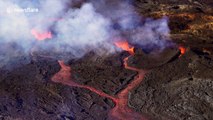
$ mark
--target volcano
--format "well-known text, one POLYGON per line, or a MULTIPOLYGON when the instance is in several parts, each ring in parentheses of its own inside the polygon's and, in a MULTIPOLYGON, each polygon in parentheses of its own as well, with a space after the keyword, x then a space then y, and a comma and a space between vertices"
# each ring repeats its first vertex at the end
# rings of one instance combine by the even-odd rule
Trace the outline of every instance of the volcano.
MULTIPOLYGON (((89 2, 93 3, 93 0, 76 0, 75 3, 64 2, 70 7, 74 7, 69 19, 60 15, 46 20, 44 26, 49 26, 43 30, 41 25, 27 31, 27 35, 31 36, 31 41, 25 36, 27 40, 23 39, 18 41, 13 37, 8 40, 10 36, 3 30, 9 30, 9 28, 4 26, 5 29, 0 29, 0 39, 3 39, 0 43, 0 82, 0 118, 3 120, 31 119, 40 120, 147 120, 213 120, 213 50, 212 46, 213 42, 212 38, 213 28, 213 4, 210 0, 202 1, 201 0, 193 1, 180 0, 178 1, 140 0, 128 1, 140 17, 128 14, 118 20, 111 16, 112 24, 105 17, 109 14, 114 14, 105 12, 101 17, 104 8, 96 7, 104 3, 94 4, 101 15, 94 13, 92 8, 86 3, 89 2), (166 29, 165 20, 165 15, 169 22, 168 26, 170 30, 166 29), (92 41, 91 37, 97 39, 106 38, 110 41, 98 40, 92 41), (134 25, 130 24, 127 17, 134 19, 134 25), (76 24, 83 24, 84 28, 79 28, 76 24), (141 37, 145 38, 140 43, 137 39, 141 37), (68 28, 72 28, 71 32, 67 35, 68 28), (110 38, 107 33, 110 28, 110 38), (99 18, 94 20, 94 16, 99 18), (72 40, 78 38, 75 42, 72 40), (134 37, 130 36, 134 33, 134 37)), ((110 1, 105 3, 110 9, 117 5, 126 6, 121 2, 116 0, 116 4, 110 1)), ((11 34, 13 35, 25 32, 21 30, 11 34)), ((67 8, 61 11, 68 11, 67 8)), ((3 23, 0 18, 0 25, 3 23)), ((58 9, 62 6, 57 5, 58 9)), ((48 16, 52 17, 53 13, 48 16)))

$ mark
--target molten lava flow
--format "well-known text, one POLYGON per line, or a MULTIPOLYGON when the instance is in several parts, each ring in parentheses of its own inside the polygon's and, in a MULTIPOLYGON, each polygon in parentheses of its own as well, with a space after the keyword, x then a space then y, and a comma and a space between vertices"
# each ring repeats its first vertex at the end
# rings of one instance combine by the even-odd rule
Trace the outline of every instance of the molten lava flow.
POLYGON ((61 68, 61 70, 56 74, 52 77, 52 80, 55 82, 68 83, 70 79, 71 75, 71 68, 65 65, 63 61, 58 61, 59 64, 61 68))
POLYGON ((87 89, 103 97, 110 99, 115 103, 115 107, 111 110, 109 114, 109 118, 113 120, 147 120, 141 114, 137 113, 128 107, 128 99, 129 91, 130 91, 138 85, 140 84, 144 77, 145 73, 145 71, 135 68, 128 66, 127 63, 128 58, 125 58, 124 61, 125 68, 130 70, 137 71, 138 73, 138 74, 132 82, 116 96, 111 96, 107 94, 92 87, 78 84, 71 80, 71 69, 70 67, 65 65, 63 61, 58 61, 60 66, 61 66, 61 70, 52 77, 52 81, 73 87, 77 87, 87 89))
POLYGON ((52 33, 51 32, 47 32, 41 33, 34 29, 33 30, 32 28, 31 33, 37 40, 41 41, 47 39, 51 39, 52 37, 52 33))
POLYGON ((130 84, 128 84, 128 86, 119 93, 118 92, 116 106, 111 110, 110 115, 113 118, 111 119, 120 120, 147 120, 142 115, 134 111, 128 107, 128 100, 129 92, 141 83, 143 79, 146 72, 142 70, 132 67, 131 67, 127 65, 128 57, 124 59, 124 64, 125 68, 130 70, 137 71, 138 73, 138 74, 130 84))
POLYGON ((181 46, 179 47, 180 53, 181 53, 179 57, 180 57, 185 54, 186 50, 187 49, 181 46))
POLYGON ((116 99, 109 95, 105 94, 105 93, 88 86, 81 85, 74 82, 71 78, 71 69, 70 67, 65 65, 63 61, 58 61, 60 66, 61 66, 61 70, 53 76, 51 80, 57 83, 62 83, 60 84, 68 85, 72 87, 76 87, 83 88, 87 89, 99 95, 113 100, 114 101, 116 101, 116 99))
POLYGON ((119 42, 115 42, 115 45, 120 48, 124 50, 129 52, 130 54, 134 54, 134 47, 130 45, 129 44, 127 41, 117 41, 119 42))

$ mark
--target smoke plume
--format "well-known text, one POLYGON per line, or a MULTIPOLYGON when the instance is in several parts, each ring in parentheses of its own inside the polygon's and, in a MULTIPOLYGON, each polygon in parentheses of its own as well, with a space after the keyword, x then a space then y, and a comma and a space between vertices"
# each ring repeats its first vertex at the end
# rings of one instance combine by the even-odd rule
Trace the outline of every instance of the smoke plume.
POLYGON ((130 4, 130 0, 87 0, 39 0, 41 1, 33 0, 30 1, 26 0, 0 0, 0 43, 1 47, 0 58, 3 62, 2 64, 6 64, 16 57, 30 54, 32 51, 39 50, 43 50, 47 53, 55 57, 61 53, 69 52, 72 58, 79 58, 91 51, 93 51, 100 55, 104 55, 113 53, 119 50, 114 46, 114 42, 118 40, 125 40, 134 45, 140 46, 144 49, 149 49, 153 47, 157 47, 160 49, 164 49, 167 44, 169 37, 169 32, 168 21, 166 17, 158 20, 147 19, 143 18, 134 11, 134 7, 130 4), (76 3, 81 4, 77 7, 74 7, 76 3), (10 47, 5 47, 5 44, 9 44, 10 47))

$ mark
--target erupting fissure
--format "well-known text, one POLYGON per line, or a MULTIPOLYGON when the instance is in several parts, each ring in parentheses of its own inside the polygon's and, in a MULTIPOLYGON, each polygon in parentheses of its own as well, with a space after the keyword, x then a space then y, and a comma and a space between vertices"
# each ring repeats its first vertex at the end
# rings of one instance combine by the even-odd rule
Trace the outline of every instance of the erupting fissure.
POLYGON ((31 33, 38 41, 41 41, 47 39, 51 39, 52 37, 52 33, 49 31, 41 33, 36 30, 37 29, 33 29, 32 28, 31 33))
MULTIPOLYGON (((71 79, 71 67, 65 65, 63 61, 58 61, 60 66, 61 66, 61 70, 52 77, 52 81, 73 87, 77 87, 87 89, 103 97, 110 99, 115 103, 115 107, 109 112, 109 118, 113 120, 146 120, 146 118, 139 113, 135 112, 135 111, 128 107, 128 100, 129 92, 142 82, 143 79, 146 72, 143 70, 128 66, 127 61, 128 61, 128 57, 124 59, 124 65, 126 69, 132 70, 138 72, 138 74, 130 84, 119 93, 115 96, 112 96, 105 93, 92 87, 84 85, 81 85, 75 82, 71 79)), ((130 47, 127 42, 125 42, 124 45, 127 45, 129 49, 130 48, 132 49, 134 47, 130 47)), ((130 52, 129 50, 126 50, 126 48, 123 49, 130 52)), ((135 52, 131 51, 132 54, 135 52)), ((124 44, 120 45, 122 46, 124 44)))
POLYGON ((179 57, 180 57, 185 54, 186 50, 187 49, 181 46, 179 46, 180 53, 181 53, 179 57))
POLYGON ((123 50, 128 51, 132 56, 134 53, 134 47, 130 45, 127 41, 118 41, 114 43, 117 47, 122 49, 123 50))

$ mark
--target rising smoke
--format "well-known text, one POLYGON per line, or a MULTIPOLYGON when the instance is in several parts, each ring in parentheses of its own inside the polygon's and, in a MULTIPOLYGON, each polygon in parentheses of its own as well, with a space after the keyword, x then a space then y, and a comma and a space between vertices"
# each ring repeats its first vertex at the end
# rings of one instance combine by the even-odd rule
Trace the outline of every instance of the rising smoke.
POLYGON ((145 19, 145 23, 141 24, 141 17, 135 12, 133 7, 129 3, 129 1, 119 0, 83 0, 72 0, 70 3, 70 0, 40 0, 39 2, 36 0, 0 0, 0 42, 1 46, 8 44, 13 44, 10 46, 19 46, 17 47, 0 47, 4 49, 4 53, 0 53, 0 60, 3 61, 2 64, 6 63, 15 57, 29 54, 35 46, 39 48, 45 49, 46 52, 55 52, 60 53, 69 52, 73 58, 77 58, 81 57, 90 51, 94 51, 100 55, 104 55, 112 53, 119 50, 114 45, 114 41, 119 40, 115 38, 129 41, 131 44, 143 46, 145 49, 147 46, 152 47, 158 47, 162 50, 166 45, 168 40, 169 32, 168 21, 166 17, 158 20, 145 19), (32 30, 36 30, 40 32, 52 32, 51 39, 46 41, 36 41, 36 38, 31 33, 32 30), (80 7, 70 7, 77 2, 81 2, 80 7), (123 34, 127 32, 129 34, 123 34), (24 51, 21 54, 20 51, 24 51))

